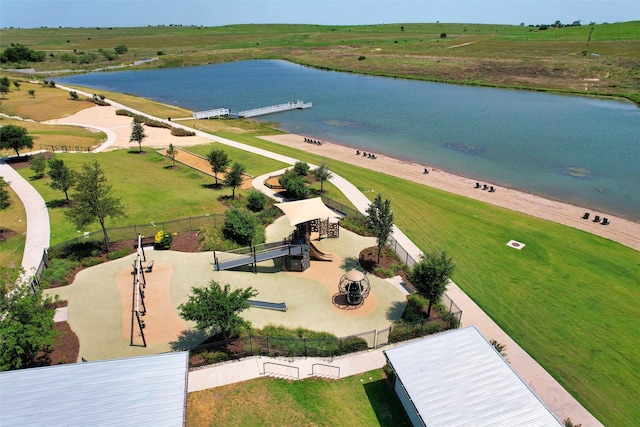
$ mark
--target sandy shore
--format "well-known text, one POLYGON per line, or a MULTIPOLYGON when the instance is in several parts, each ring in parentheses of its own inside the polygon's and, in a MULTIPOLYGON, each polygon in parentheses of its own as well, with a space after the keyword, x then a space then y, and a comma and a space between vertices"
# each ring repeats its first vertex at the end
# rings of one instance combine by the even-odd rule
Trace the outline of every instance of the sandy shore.
MULTIPOLYGON (((356 155, 355 149, 334 143, 324 142, 320 145, 306 143, 303 136, 292 134, 262 136, 266 140, 323 156, 415 182, 530 215, 576 228, 617 242, 640 251, 640 223, 634 222, 590 209, 550 200, 537 196, 483 182, 496 188, 495 193, 475 188, 476 181, 448 173, 429 167, 429 174, 424 174, 425 165, 379 155, 375 160, 356 155), (610 224, 606 225, 582 219, 584 212, 589 212, 592 218, 596 215, 609 218, 610 224)), ((109 149, 135 149, 136 145, 129 142, 131 118, 124 116, 116 116, 116 107, 92 107, 66 117, 50 122, 64 124, 71 124, 109 130, 115 134, 115 139, 109 149)), ((181 147, 210 143, 208 139, 199 136, 189 137, 173 137, 168 129, 144 127, 148 136, 143 143, 144 147, 165 148, 171 143, 177 147, 181 147)))
POLYGON ((352 148, 333 143, 324 142, 320 145, 306 143, 303 136, 292 134, 280 135, 264 136, 263 139, 290 147, 313 153, 408 180, 512 210, 569 226, 618 242, 624 245, 640 251, 640 223, 638 223, 593 210, 546 199, 538 196, 502 187, 498 187, 488 182, 481 183, 495 186, 496 192, 491 192, 475 188, 476 181, 455 175, 429 167, 429 174, 424 174, 425 165, 379 155, 374 160, 360 155, 352 148), (609 218, 610 224, 606 225, 582 219, 584 212, 590 212, 592 218, 596 215, 609 218))

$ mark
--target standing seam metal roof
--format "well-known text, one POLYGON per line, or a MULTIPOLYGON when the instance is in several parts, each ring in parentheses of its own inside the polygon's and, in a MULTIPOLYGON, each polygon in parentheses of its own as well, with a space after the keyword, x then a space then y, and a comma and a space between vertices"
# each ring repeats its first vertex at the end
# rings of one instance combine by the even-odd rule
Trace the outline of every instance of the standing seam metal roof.
POLYGON ((0 373, 0 409, 2 426, 23 426, 82 425, 121 426, 128 425, 161 427, 166 426, 176 427, 183 426, 185 415, 188 363, 188 352, 175 352, 155 355, 19 370, 0 373))
POLYGON ((521 425, 531 427, 561 426, 561 424, 544 404, 522 380, 506 361, 480 333, 474 326, 447 332, 383 351, 426 426, 458 426, 491 427, 521 425))

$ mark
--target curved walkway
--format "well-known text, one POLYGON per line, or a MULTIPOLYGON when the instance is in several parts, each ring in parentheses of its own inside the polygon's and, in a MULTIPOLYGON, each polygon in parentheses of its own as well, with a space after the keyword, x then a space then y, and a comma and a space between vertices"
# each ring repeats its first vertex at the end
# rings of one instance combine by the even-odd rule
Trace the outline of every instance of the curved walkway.
MULTIPOLYGON (((568 392, 494 322, 458 287, 451 282, 447 293, 463 311, 462 326, 475 325, 487 339, 495 339, 502 344, 506 344, 508 361, 514 369, 559 419, 570 418, 586 427, 603 425, 576 401, 568 392)), ((44 201, 38 193, 8 165, 2 162, 0 169, 2 176, 8 175, 12 187, 20 196, 27 211, 28 229, 23 265, 27 265, 32 258, 41 256, 43 249, 49 246, 49 220, 44 201), (15 175, 11 174, 6 168, 11 169, 15 175)), ((261 375, 260 365, 253 359, 192 371, 189 375, 189 391, 214 387, 232 382, 255 378, 261 375), (223 382, 218 378, 227 378, 223 382)), ((196 130, 198 136, 269 158, 293 165, 297 159, 275 153, 196 130)), ((329 181, 338 187, 357 209, 364 213, 370 202, 356 187, 340 176, 335 174, 329 181)), ((365 371, 383 366, 386 361, 375 355, 382 350, 376 350, 362 354, 350 356, 344 360, 356 358, 358 366, 365 371), (367 359, 375 362, 364 363, 367 359)), ((394 225, 394 238, 417 260, 421 253, 417 246, 394 225)), ((109 100, 112 105, 188 130, 193 129, 175 122, 157 118, 109 100)), ((307 365, 309 360, 291 362, 292 365, 307 365)), ((272 193, 265 188, 258 188, 267 194, 272 193)), ((259 177, 254 180, 258 182, 257 187, 263 180, 259 177)), ((92 96, 88 93, 75 90, 83 95, 92 96)), ((58 86, 63 89, 72 90, 63 86, 58 86)))

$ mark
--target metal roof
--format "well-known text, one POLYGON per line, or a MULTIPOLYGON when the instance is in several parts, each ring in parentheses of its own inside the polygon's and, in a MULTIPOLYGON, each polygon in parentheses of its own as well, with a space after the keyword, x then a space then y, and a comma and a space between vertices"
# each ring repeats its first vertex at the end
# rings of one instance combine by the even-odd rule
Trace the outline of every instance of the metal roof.
POLYGON ((184 425, 185 415, 188 366, 188 352, 173 352, 164 354, 82 363, 69 364, 4 372, 0 373, 0 417, 2 426, 52 426, 56 425, 75 426, 99 425, 104 426, 165 426, 180 427, 184 425))
POLYGON ((426 426, 461 426, 488 427, 524 425, 529 427, 544 426, 560 426, 561 424, 506 361, 480 333, 474 326, 446 332, 383 351, 411 400, 416 410, 426 426))

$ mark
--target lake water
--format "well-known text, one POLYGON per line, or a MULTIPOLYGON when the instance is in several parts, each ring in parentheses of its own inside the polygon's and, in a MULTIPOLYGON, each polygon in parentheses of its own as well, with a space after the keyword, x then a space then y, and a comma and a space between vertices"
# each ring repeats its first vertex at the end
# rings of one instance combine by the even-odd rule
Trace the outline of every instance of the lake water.
POLYGON ((599 213, 610 213, 640 222, 640 107, 621 101, 523 91, 461 86, 323 71, 275 60, 271 61, 250 61, 185 68, 95 73, 58 78, 56 82, 132 94, 197 111, 223 107, 237 111, 282 103, 299 99, 313 103, 313 108, 263 116, 257 120, 277 122, 282 129, 307 136, 416 162, 495 185, 510 187, 549 198, 583 206, 599 213))

